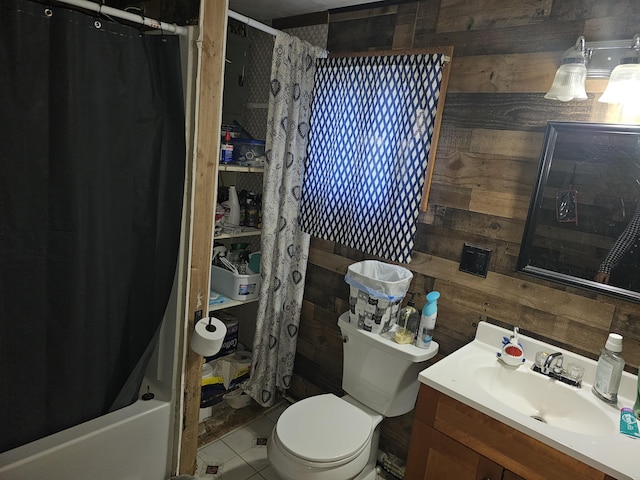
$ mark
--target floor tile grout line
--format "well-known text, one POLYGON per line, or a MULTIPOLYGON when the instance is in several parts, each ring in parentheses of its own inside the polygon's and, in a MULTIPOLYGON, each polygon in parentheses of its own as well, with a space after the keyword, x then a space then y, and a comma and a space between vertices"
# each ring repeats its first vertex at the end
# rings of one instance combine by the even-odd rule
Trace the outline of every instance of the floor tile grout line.
MULTIPOLYGON (((266 479, 261 472, 266 472, 270 465, 268 461, 258 469, 242 456, 253 448, 258 448, 267 450, 265 446, 252 445, 240 453, 228 443, 224 439, 243 430, 253 438, 257 436, 266 436, 268 441, 272 433, 272 428, 276 425, 278 416, 289 406, 288 402, 282 400, 265 411, 256 417, 219 437, 200 447, 198 451, 204 450, 211 445, 219 441, 227 447, 235 455, 231 458, 225 461, 219 460, 222 465, 226 464, 232 461, 240 461, 252 470, 245 480, 251 479, 253 480, 266 479), (249 428, 251 425, 261 421, 266 421, 270 427, 268 434, 261 434, 249 428), (282 409, 275 418, 270 418, 280 409, 282 409)), ((225 480, 224 465, 221 476, 200 476, 200 466, 196 474, 198 480, 225 480)), ((204 458, 200 457, 198 460, 205 464, 209 464, 204 458)))

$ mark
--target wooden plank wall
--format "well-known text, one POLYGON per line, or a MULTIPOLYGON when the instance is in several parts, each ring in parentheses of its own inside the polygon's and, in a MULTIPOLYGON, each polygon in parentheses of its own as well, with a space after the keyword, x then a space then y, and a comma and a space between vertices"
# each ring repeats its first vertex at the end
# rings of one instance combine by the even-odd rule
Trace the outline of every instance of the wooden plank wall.
MULTIPOLYGON (((640 24, 640 10, 629 0, 442 0, 413 2, 330 15, 328 49, 332 52, 418 48, 430 46, 453 45, 455 50, 427 213, 421 214, 413 262, 406 266, 415 273, 410 290, 424 294, 435 288, 442 293, 436 335, 444 356, 472 340, 478 321, 487 319, 507 327, 518 325, 522 331, 595 359, 610 330, 624 335, 624 357, 633 372, 640 362, 640 305, 532 278, 514 272, 547 120, 621 123, 621 110, 599 104, 596 100, 606 85, 601 81, 587 81, 588 101, 563 103, 544 100, 543 95, 551 84, 562 53, 583 33, 589 41, 632 38, 640 24), (493 250, 487 279, 458 272, 459 259, 464 241, 493 250)), ((342 341, 336 322, 337 316, 348 309, 348 288, 343 279, 349 264, 367 258, 363 253, 313 238, 301 322, 292 395, 298 398, 321 392, 341 393, 342 341)), ((383 421, 381 447, 402 458, 406 458, 413 413, 383 421)))

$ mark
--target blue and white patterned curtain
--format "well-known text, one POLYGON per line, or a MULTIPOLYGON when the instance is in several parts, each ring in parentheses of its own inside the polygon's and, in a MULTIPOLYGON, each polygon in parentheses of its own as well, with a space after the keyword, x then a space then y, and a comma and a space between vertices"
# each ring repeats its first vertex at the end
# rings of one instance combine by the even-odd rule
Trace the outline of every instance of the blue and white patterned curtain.
POLYGON ((445 55, 441 54, 338 57, 318 60, 307 162, 301 202, 300 220, 302 230, 314 236, 332 241, 396 262, 410 262, 435 120, 445 55))
POLYGON ((274 44, 271 76, 266 145, 267 162, 263 182, 263 225, 261 239, 261 267, 262 283, 253 348, 252 374, 246 391, 261 405, 270 406, 274 401, 277 388, 288 390, 292 376, 303 295, 310 236, 300 230, 298 220, 299 202, 307 148, 316 58, 326 56, 326 51, 280 31, 274 44))

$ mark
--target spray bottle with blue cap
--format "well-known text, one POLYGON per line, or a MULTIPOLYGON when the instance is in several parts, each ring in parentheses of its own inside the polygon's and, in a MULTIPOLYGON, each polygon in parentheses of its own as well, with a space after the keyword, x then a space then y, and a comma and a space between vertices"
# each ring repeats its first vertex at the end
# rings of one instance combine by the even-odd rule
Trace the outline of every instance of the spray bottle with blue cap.
POLYGON ((426 302, 422 310, 421 319, 417 337, 416 338, 416 345, 417 347, 426 349, 430 347, 431 342, 436 323, 437 311, 437 301, 441 294, 435 290, 426 295, 426 302))

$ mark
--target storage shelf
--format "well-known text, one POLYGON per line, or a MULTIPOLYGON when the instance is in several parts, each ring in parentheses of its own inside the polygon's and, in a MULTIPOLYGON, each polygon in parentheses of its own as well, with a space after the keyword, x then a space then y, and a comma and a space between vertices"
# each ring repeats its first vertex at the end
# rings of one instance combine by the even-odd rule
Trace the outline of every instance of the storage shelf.
POLYGON ((211 304, 208 307, 208 311, 210 312, 224 309, 236 306, 241 305, 252 303, 258 301, 259 297, 249 300, 242 301, 229 299, 223 303, 211 304))
POLYGON ((229 234, 230 233, 224 233, 214 236, 214 239, 224 239, 242 237, 257 236, 261 234, 261 229, 254 228, 250 227, 240 227, 244 230, 242 232, 229 234))
POLYGON ((264 173, 264 167, 257 167, 245 166, 229 164, 218 164, 218 172, 234 172, 257 173, 264 173))

